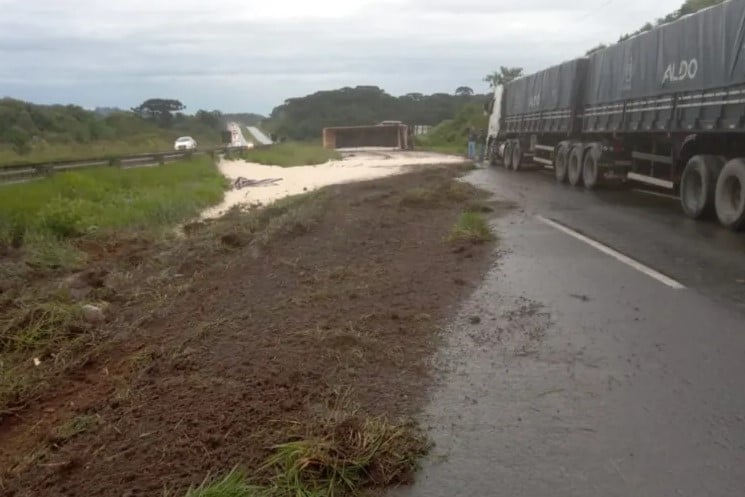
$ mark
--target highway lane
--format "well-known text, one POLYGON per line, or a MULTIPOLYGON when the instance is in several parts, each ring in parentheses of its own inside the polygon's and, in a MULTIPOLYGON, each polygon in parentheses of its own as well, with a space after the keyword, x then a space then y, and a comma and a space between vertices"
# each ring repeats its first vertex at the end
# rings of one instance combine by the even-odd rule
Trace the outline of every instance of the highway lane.
POLYGON ((673 200, 629 191, 588 192, 554 184, 551 175, 486 168, 472 172, 467 179, 516 204, 512 213, 492 221, 499 235, 499 261, 452 322, 439 361, 441 381, 422 417, 437 445, 414 486, 395 492, 403 497, 476 496, 732 496, 745 494, 745 312, 741 279, 745 277, 745 236, 726 232, 713 223, 696 223, 683 218, 673 200), (610 248, 631 260, 621 259, 598 247, 610 248))
POLYGON ((499 167, 478 169, 471 177, 472 181, 493 192, 499 197, 516 202, 529 213, 542 215, 559 222, 672 277, 687 286, 723 302, 745 309, 745 233, 732 233, 722 228, 714 221, 694 221, 683 216, 677 200, 639 192, 640 187, 629 190, 610 189, 593 191, 557 184, 550 170, 514 172, 499 167))

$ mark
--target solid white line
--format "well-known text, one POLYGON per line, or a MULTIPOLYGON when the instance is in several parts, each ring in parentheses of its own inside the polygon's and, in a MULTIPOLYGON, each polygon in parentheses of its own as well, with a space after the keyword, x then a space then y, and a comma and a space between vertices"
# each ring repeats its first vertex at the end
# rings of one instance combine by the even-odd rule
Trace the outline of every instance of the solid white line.
POLYGON ((632 191, 636 192, 664 198, 669 199, 678 200, 680 199, 676 196, 659 192, 652 191, 641 189, 632 189, 632 191))
POLYGON ((686 287, 677 281, 615 250, 571 229, 557 222, 539 215, 536 215, 537 219, 544 223, 589 245, 603 253, 610 256, 642 273, 676 290, 686 289, 686 287))

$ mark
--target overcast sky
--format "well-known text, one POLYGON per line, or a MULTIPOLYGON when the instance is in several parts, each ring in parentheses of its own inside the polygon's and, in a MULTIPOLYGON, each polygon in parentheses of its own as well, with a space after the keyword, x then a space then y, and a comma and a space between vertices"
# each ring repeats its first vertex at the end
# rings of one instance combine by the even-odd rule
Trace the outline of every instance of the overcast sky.
POLYGON ((529 72, 576 57, 600 42, 615 41, 619 35, 676 9, 683 0, 508 0, 0 0, 0 94, 40 103, 74 103, 88 107, 103 106, 133 107, 148 97, 179 98, 192 112, 200 108, 267 113, 286 98, 344 86, 377 85, 393 94, 451 92, 463 84, 483 93, 487 89, 482 76, 501 65, 522 66, 529 72))

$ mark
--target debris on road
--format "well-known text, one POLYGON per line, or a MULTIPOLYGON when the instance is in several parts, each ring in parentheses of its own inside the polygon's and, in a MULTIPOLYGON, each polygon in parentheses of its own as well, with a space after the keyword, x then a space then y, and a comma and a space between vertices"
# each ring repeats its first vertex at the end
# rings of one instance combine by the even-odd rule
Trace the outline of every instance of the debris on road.
POLYGON ((81 307, 81 311, 85 320, 90 323, 95 324, 104 322, 106 319, 103 308, 89 303, 81 307))
POLYGON ((242 176, 234 179, 232 186, 234 190, 239 190, 244 188, 251 187, 263 186, 272 185, 282 181, 282 178, 269 178, 257 180, 248 179, 242 176))

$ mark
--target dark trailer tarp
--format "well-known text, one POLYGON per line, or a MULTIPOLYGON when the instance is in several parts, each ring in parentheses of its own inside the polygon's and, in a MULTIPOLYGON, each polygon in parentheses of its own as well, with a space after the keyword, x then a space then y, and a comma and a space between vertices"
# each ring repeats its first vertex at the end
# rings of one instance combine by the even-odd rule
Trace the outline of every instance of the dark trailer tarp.
POLYGON ((582 70, 587 63, 585 59, 576 59, 550 68, 531 75, 520 78, 505 85, 505 116, 514 116, 531 113, 571 109, 575 108, 577 101, 578 85, 584 74, 582 70))
POLYGON ((585 94, 585 103, 590 106, 628 100, 662 96, 669 94, 713 89, 734 85, 745 82, 745 55, 742 48, 745 41, 745 0, 730 0, 637 36, 598 52, 590 56, 589 81, 585 94))
POLYGON ((588 60, 583 58, 574 60, 519 79, 505 85, 503 108, 503 129, 505 133, 549 133, 572 134, 577 126, 576 114, 581 105, 580 92, 586 78, 586 71, 588 60))

